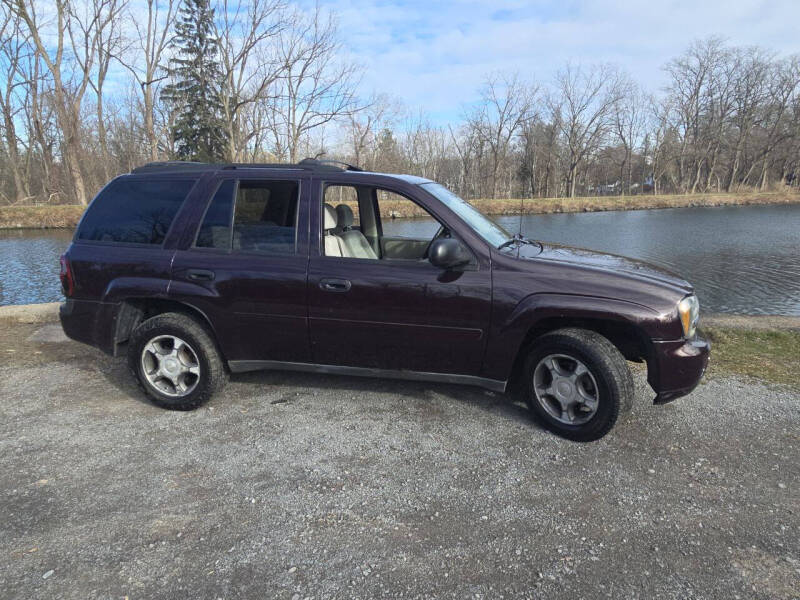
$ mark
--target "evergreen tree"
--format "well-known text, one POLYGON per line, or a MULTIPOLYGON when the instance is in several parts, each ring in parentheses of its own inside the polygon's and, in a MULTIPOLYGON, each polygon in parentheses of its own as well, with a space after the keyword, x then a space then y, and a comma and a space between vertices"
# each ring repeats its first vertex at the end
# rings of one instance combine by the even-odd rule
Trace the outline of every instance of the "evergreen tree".
POLYGON ((172 135, 176 146, 175 154, 177 159, 213 162, 223 160, 226 148, 226 131, 222 117, 222 104, 220 98, 221 69, 217 60, 218 42, 214 34, 214 11, 207 0, 183 0, 176 26, 176 34, 171 45, 176 51, 176 57, 170 60, 168 73, 172 82, 164 88, 161 97, 175 113, 172 135))

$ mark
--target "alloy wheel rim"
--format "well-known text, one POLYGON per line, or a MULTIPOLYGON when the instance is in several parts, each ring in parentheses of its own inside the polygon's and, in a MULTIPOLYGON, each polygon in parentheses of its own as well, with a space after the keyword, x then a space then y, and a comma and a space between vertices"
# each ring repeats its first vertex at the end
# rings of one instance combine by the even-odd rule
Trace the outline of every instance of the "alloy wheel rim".
POLYGON ((540 359, 533 373, 533 390, 536 400, 546 413, 559 422, 568 425, 581 425, 592 419, 596 413, 599 405, 599 395, 597 383, 592 373, 580 359, 564 354, 552 354, 540 359))
POLYGON ((141 356, 141 367, 146 380, 158 392, 171 397, 182 397, 188 395, 197 387, 200 377, 200 365, 195 351, 187 342, 175 336, 169 335, 161 335, 152 339, 144 346, 141 356))

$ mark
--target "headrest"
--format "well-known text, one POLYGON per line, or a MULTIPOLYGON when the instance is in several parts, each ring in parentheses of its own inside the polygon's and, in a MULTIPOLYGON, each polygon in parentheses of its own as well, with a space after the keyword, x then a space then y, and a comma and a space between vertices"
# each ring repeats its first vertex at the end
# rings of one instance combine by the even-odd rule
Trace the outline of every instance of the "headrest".
POLYGON ((328 231, 337 227, 337 212, 331 204, 325 203, 324 206, 324 230, 328 231))
POLYGON ((348 228, 353 224, 354 220, 354 214, 352 210, 348 205, 344 204, 340 204, 336 206, 337 220, 339 226, 343 228, 348 228))

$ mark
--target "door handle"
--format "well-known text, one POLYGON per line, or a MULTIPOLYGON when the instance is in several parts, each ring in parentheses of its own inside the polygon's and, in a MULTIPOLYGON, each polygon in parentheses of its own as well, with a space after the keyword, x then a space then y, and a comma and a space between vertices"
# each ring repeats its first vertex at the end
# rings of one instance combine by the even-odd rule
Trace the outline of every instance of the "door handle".
POLYGON ((349 291, 351 287, 351 283, 349 280, 325 278, 320 281, 319 285, 322 290, 334 292, 345 292, 349 291))
POLYGON ((214 271, 202 269, 188 269, 187 272, 187 277, 192 280, 199 281, 212 281, 215 277, 214 271))

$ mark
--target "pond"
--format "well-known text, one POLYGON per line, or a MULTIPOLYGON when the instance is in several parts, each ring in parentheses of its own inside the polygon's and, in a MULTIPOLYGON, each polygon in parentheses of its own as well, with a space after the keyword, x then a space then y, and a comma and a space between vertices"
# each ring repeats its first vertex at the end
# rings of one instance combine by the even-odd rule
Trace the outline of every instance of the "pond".
MULTIPOLYGON (((774 314, 800 316, 800 205, 670 209, 524 216, 521 220, 523 234, 537 240, 562 243, 639 258, 665 267, 680 274, 695 285, 704 311, 749 314, 774 314)), ((0 305, 61 301, 58 278, 58 258, 69 243, 72 232, 61 230, 26 230, 22 231, 0 231, 0 305)), ((384 224, 387 235, 405 233, 421 237, 432 236, 436 229, 435 222, 423 219, 398 219, 384 224)), ((512 233, 519 229, 520 217, 498 217, 498 221, 512 233)))

